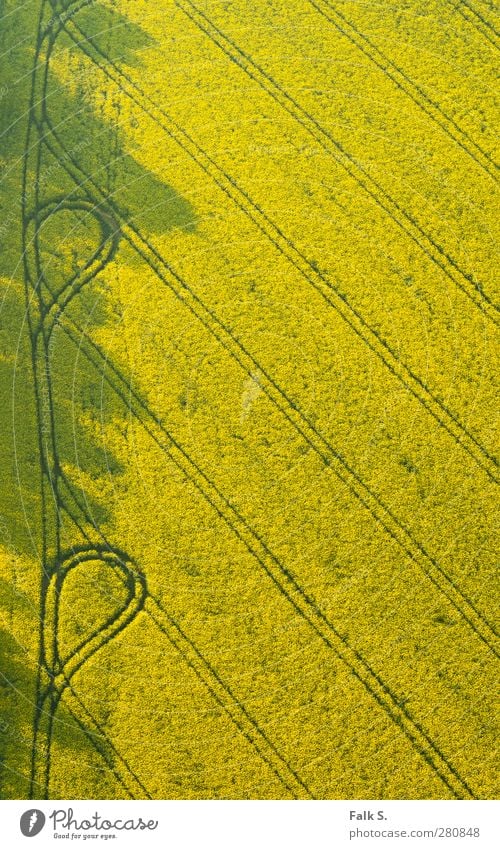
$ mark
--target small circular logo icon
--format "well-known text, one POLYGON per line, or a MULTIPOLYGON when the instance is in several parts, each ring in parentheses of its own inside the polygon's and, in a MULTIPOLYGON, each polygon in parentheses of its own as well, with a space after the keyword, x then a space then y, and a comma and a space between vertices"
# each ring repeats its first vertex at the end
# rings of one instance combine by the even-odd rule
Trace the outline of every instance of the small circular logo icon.
POLYGON ((38 835, 44 827, 46 818, 43 812, 37 809, 30 809, 22 814, 20 821, 20 827, 22 834, 26 837, 32 837, 38 835))

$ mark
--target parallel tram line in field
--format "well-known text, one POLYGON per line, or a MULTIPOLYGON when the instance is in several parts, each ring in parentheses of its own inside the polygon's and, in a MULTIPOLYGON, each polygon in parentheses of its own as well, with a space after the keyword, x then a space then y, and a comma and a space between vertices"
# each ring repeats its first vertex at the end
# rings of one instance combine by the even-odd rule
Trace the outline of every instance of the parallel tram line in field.
POLYGON ((280 753, 275 745, 257 723, 242 703, 223 680, 221 676, 205 657, 175 619, 170 615, 161 602, 150 594, 146 608, 147 614, 173 646, 181 655, 186 663, 208 691, 212 698, 228 715, 238 730, 257 752, 261 759, 295 799, 314 799, 313 793, 297 772, 280 753))
MULTIPOLYGON (((85 704, 72 683, 73 671, 63 669, 58 688, 58 702, 63 700, 65 706, 82 731, 84 735, 105 762, 116 779, 132 799, 139 798, 153 798, 144 784, 114 743, 106 733, 100 723, 85 704), (122 771, 117 768, 117 760, 121 763, 122 771), (89 725, 94 728, 94 732, 89 731, 89 725), (85 722, 81 717, 82 711, 85 717, 85 722), (127 776, 123 776, 123 770, 127 776)), ((69 513, 68 507, 64 506, 65 512, 69 513)), ((109 643, 112 639, 108 639, 105 643, 109 643)), ((98 650, 104 647, 101 644, 98 650)), ((51 709, 56 710, 51 705, 51 709)))
POLYGON ((79 727, 86 738, 106 764, 110 772, 131 800, 140 798, 153 799, 149 792, 141 782, 139 792, 135 787, 132 779, 136 778, 127 763, 123 764, 127 777, 126 779, 116 766, 116 758, 123 761, 122 757, 114 744, 103 731, 81 700, 73 686, 69 685, 65 695, 64 702, 65 706, 79 727), (79 711, 83 712, 85 716, 84 722, 79 715, 79 711), (95 728, 95 732, 89 731, 89 725, 95 728), (78 706, 71 707, 72 699, 78 706))
POLYGON ((321 16, 327 20, 349 41, 356 47, 385 75, 432 120, 483 170, 497 182, 498 167, 490 155, 481 148, 473 138, 456 123, 454 119, 449 117, 439 104, 417 83, 403 70, 399 67, 368 37, 362 32, 329 0, 307 0, 310 4, 321 16))
MULTIPOLYGON (((42 569, 39 656, 32 755, 30 796, 39 785, 46 797, 49 791, 53 729, 56 710, 63 695, 79 698, 70 681, 83 665, 118 634, 144 607, 146 585, 140 573, 127 573, 125 579, 129 592, 127 601, 99 628, 93 631, 73 650, 62 659, 59 654, 59 605, 65 574, 81 562, 98 559, 119 573, 123 572, 121 558, 128 562, 128 556, 121 552, 117 560, 116 550, 106 542, 106 546, 75 547, 65 554, 60 549, 61 511, 66 513, 87 540, 88 536, 72 514, 61 490, 61 484, 68 485, 58 458, 50 370, 50 338, 55 325, 62 317, 70 299, 106 265, 99 260, 107 241, 112 243, 106 261, 113 257, 119 233, 101 230, 102 244, 85 267, 85 273, 77 285, 75 277, 66 282, 56 297, 42 271, 38 242, 39 223, 47 216, 63 209, 78 206, 113 230, 113 221, 91 202, 57 199, 41 208, 38 193, 39 180, 35 181, 34 206, 29 213, 26 198, 28 161, 34 156, 36 174, 40 172, 48 65, 53 41, 50 25, 37 42, 24 164, 23 227, 27 313, 31 336, 35 394, 39 398, 38 362, 41 357, 49 392, 50 427, 46 438, 40 404, 37 399, 42 482, 42 523, 44 530, 42 569), (43 67, 42 98, 36 103, 35 94, 40 46, 48 34, 49 46, 43 67), (35 275, 31 273, 28 257, 31 244, 27 233, 34 226, 33 246, 35 275), (55 537, 55 563, 49 555, 49 524, 55 537), (52 301, 50 309, 45 308, 41 295, 42 282, 52 301), (139 583, 141 590, 139 604, 134 606, 135 587, 139 583), (62 294, 65 298, 54 317, 52 307, 56 306, 62 294), (31 147, 32 132, 38 134, 38 141, 31 147), (47 508, 47 501, 54 501, 50 517, 47 508), (37 107, 43 109, 41 118, 35 118, 37 107)), ((241 704, 227 691, 234 703, 233 708, 221 699, 220 690, 224 690, 224 684, 207 665, 219 687, 218 695, 200 672, 204 658, 197 650, 198 668, 184 654, 188 663, 209 688, 211 693, 291 795, 295 798, 311 798, 312 794, 241 704)), ((86 708, 87 719, 102 733, 100 742, 89 734, 77 713, 68 707, 71 713, 108 766, 112 767, 114 756, 119 754, 86 708)), ((134 791, 116 770, 112 770, 130 797, 151 796, 120 755, 134 791)), ((156 624, 168 636, 167 625, 174 626, 160 602, 156 602, 156 624)), ((185 641, 193 651, 196 646, 185 637, 185 641)), ((179 651, 179 640, 174 641, 170 633, 171 641, 179 651)), ((46 5, 43 1, 40 21, 46 5)))
MULTIPOLYGON (((148 588, 143 608, 143 612, 150 618, 168 640, 208 691, 210 695, 230 718, 236 727, 291 795, 295 798, 314 798, 311 791, 288 761, 284 758, 259 724, 190 637, 186 633, 175 618, 166 609, 164 605, 148 588)), ((65 476, 64 483, 73 501, 87 522, 99 536, 105 546, 110 544, 76 494, 72 485, 65 476)), ((69 509, 65 507, 66 512, 83 535, 91 542, 91 538, 69 509)), ((116 386, 108 382, 129 411, 130 409, 127 399, 116 386)), ((149 432, 144 420, 134 410, 134 415, 145 429, 149 432)), ((88 356, 87 358, 101 375, 101 370, 88 356)))
MULTIPOLYGON (((51 680, 40 698, 40 715, 45 715, 52 727, 57 706, 63 695, 70 689, 69 698, 77 696, 70 681, 83 665, 115 637, 133 618, 127 614, 127 622, 120 621, 121 613, 119 609, 106 624, 87 635, 84 642, 62 659, 58 656, 57 649, 59 642, 57 635, 59 614, 43 620, 43 627, 49 630, 44 640, 45 644, 52 642, 56 653, 56 663, 51 680), (86 650, 82 657, 82 648, 86 650)), ((224 684, 206 661, 205 665, 219 687, 218 695, 202 673, 203 657, 190 640, 181 633, 185 641, 196 654, 198 661, 197 668, 179 647, 179 638, 176 642, 170 633, 169 638, 201 679, 241 732, 294 798, 313 798, 311 793, 292 768, 280 755, 278 751, 243 706, 226 687, 230 699, 223 702, 219 691, 224 690, 224 684), (238 710, 248 726, 255 726, 250 731, 244 727, 238 710), (270 749, 275 763, 266 752, 266 747, 270 749)), ((168 627, 173 628, 175 623, 161 604, 144 587, 144 596, 139 607, 133 614, 144 610, 147 602, 149 606, 147 613, 166 635, 168 627), (155 616, 150 611, 151 604, 155 605, 155 616)), ((86 735, 109 765, 114 746, 110 741, 97 741, 86 735)), ((127 768, 129 781, 134 780, 135 794, 126 784, 127 792, 135 799, 141 791, 151 796, 120 755, 127 768)), ((92 542, 71 512, 59 489, 57 511, 64 510, 85 537, 92 542)), ((116 564, 108 554, 112 549, 108 541, 103 537, 106 547, 96 550, 101 562, 108 562, 117 571, 116 564)), ((53 589, 53 606, 58 610, 63 578, 59 569, 56 578, 56 585, 53 589)), ((83 560, 94 559, 94 553, 90 553, 85 549, 73 549, 70 555, 83 560)), ((60 482, 68 490, 68 483, 62 469, 59 475, 60 482)), ((87 715, 103 737, 102 730, 86 708, 87 715)), ((74 709, 68 708, 79 725, 85 728, 74 709)), ((47 777, 50 766, 50 760, 47 765, 47 777)), ((60 555, 60 561, 64 563, 64 557, 60 555)))
POLYGON ((235 180, 226 172, 169 115, 165 110, 157 106, 125 72, 105 56, 74 22, 66 27, 69 34, 82 52, 138 106, 187 154, 218 187, 252 222, 268 240, 339 315, 364 344, 376 355, 396 379, 404 386, 451 437, 493 481, 498 481, 498 461, 490 452, 447 407, 426 384, 400 357, 376 328, 372 327, 361 314, 317 267, 294 243, 235 180), (73 29, 85 39, 85 43, 78 41, 73 29), (100 55, 101 60, 92 55, 92 50, 100 55))
POLYGON ((209 40, 217 47, 301 126, 315 139, 316 143, 336 161, 368 196, 373 200, 406 235, 482 313, 496 325, 500 324, 498 315, 499 309, 469 272, 463 270, 459 264, 433 236, 425 231, 422 225, 394 199, 354 156, 348 152, 340 142, 266 71, 221 30, 190 0, 176 0, 176 5, 209 40))
POLYGON ((498 50, 500 35, 492 23, 467 0, 459 0, 455 8, 463 18, 471 25, 488 41, 498 50))
MULTIPOLYGON (((294 428, 321 459, 325 466, 332 469, 338 478, 363 505, 389 535, 440 591, 490 650, 497 656, 497 636, 494 628, 434 558, 414 536, 410 529, 387 507, 300 409, 296 404, 211 309, 207 307, 191 288, 138 229, 134 224, 121 222, 121 231, 123 236, 148 265, 162 283, 185 305, 249 376, 259 373, 261 388, 294 428)), ((73 159, 53 128, 46 143, 54 156, 61 154, 61 160, 73 179, 91 183, 101 202, 106 201, 119 220, 120 211, 109 197, 105 196, 93 178, 88 176, 73 159)))
POLYGON ((368 662, 331 623, 312 597, 303 589, 293 574, 273 553, 259 534, 253 530, 239 512, 177 442, 140 396, 121 375, 119 371, 100 350, 96 343, 82 335, 82 331, 72 322, 79 334, 74 336, 65 317, 65 328, 74 343, 123 402, 126 409, 134 415, 154 441, 193 485, 256 560, 281 593, 322 640, 347 667, 383 710, 402 731, 413 746, 456 798, 474 798, 474 793, 421 726, 411 715, 403 702, 371 667, 368 662), (117 387, 115 380, 124 385, 117 387), (106 372, 106 366, 113 376, 106 372))

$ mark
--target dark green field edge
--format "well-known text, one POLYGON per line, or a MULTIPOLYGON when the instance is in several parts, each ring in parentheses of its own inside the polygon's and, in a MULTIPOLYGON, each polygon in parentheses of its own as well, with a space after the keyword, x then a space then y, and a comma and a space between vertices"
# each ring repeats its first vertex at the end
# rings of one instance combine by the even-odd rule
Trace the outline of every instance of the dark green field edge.
MULTIPOLYGON (((40 456, 42 467, 42 516, 44 547, 44 559, 41 592, 41 607, 38 674, 36 692, 30 792, 42 785, 47 796, 49 784, 52 727, 58 702, 73 676, 87 660, 129 624, 143 605, 145 584, 134 577, 128 583, 129 595, 125 603, 102 627, 91 634, 61 661, 58 651, 58 608, 64 580, 69 570, 85 560, 95 558, 118 569, 126 556, 122 554, 119 562, 115 553, 110 561, 110 552, 104 554, 102 550, 92 549, 91 553, 82 550, 66 565, 60 550, 60 511, 64 503, 59 491, 60 468, 55 433, 46 320, 50 316, 40 295, 41 267, 37 238, 40 225, 52 211, 62 209, 64 200, 44 208, 37 204, 40 164, 40 144, 36 158, 35 209, 32 215, 26 215, 26 192, 28 177, 29 148, 35 107, 34 102, 38 57, 44 40, 40 30, 45 4, 41 8, 27 135, 27 146, 24 163, 23 196, 23 236, 27 313, 31 336, 34 379, 37 400, 40 456), (42 338, 42 366, 48 391, 52 457, 45 456, 40 411, 41 407, 38 360, 40 352, 39 339, 42 338), (55 518, 56 563, 50 566, 47 561, 48 516, 46 506, 46 488, 52 491, 56 509, 55 518), (30 272, 27 235, 32 219, 35 226, 34 249, 37 274, 35 286, 30 272), (50 594, 55 595, 48 637, 44 634, 47 627, 46 615, 50 594), (37 748, 43 718, 45 739, 40 752, 37 748), (31 302, 33 288, 38 296, 38 315, 31 302), (38 781, 40 769, 35 761, 43 754, 42 768, 43 782, 38 781), (139 584, 141 591, 137 599, 135 591, 139 584), (49 681, 43 686, 43 672, 49 681)), ((73 296, 107 263, 101 261, 99 248, 88 263, 78 285, 73 277, 66 288, 73 284, 73 296)), ((111 238, 112 251, 108 252, 107 261, 111 258, 116 248, 116 240, 111 238)), ((108 233, 101 227, 102 247, 106 244, 108 233)), ((60 307, 61 313, 69 301, 66 297, 60 307)), ((67 208, 75 208, 75 202, 65 204, 67 208)), ((45 92, 47 76, 46 67, 44 83, 45 92)))

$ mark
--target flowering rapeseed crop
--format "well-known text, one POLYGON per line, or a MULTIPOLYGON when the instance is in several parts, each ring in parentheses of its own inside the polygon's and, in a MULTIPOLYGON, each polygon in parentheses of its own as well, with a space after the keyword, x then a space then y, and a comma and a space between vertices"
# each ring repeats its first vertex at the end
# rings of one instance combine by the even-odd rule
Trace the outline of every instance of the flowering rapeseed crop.
POLYGON ((264 0, 226 3, 186 0, 14 3, 2 4, 1 280, 2 502, 0 509, 2 792, 6 798, 486 798, 495 794, 493 674, 499 646, 494 628, 496 583, 492 530, 495 501, 495 252, 494 7, 484 0, 362 4, 340 0, 264 0))

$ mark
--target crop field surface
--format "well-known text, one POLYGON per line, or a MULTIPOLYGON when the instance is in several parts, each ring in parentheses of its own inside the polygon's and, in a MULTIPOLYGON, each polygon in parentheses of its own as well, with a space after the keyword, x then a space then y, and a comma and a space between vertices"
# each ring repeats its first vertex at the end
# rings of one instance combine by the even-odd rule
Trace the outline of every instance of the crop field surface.
POLYGON ((498 329, 498 10, 490 0, 151 0, 0 0, 0 791, 3 799, 485 799, 498 797, 498 601, 497 487, 498 329))

